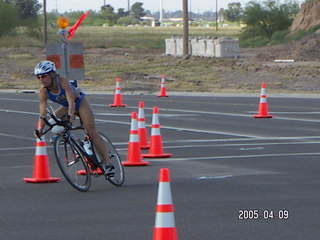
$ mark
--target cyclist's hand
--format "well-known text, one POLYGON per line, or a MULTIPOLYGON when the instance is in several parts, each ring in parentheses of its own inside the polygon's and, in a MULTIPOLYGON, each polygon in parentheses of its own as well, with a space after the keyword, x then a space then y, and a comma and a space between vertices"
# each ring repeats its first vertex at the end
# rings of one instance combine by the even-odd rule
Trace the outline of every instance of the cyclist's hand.
POLYGON ((73 114, 68 114, 69 120, 71 124, 75 119, 75 115, 73 114))
POLYGON ((35 129, 34 131, 34 135, 35 137, 40 139, 43 134, 41 133, 43 132, 38 129, 35 129))

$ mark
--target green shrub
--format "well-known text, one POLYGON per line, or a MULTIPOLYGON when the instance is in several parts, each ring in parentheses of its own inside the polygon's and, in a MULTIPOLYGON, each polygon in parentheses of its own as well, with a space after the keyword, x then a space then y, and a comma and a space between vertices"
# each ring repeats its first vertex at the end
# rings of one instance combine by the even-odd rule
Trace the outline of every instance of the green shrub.
POLYGON ((265 37, 254 37, 256 38, 244 39, 239 38, 239 41, 240 47, 259 47, 267 45, 270 41, 269 38, 265 37))
POLYGON ((310 34, 315 32, 320 29, 320 24, 313 26, 309 31, 308 29, 308 33, 310 33, 310 34))
POLYGON ((288 42, 288 38, 286 37, 290 31, 288 30, 282 30, 284 31, 279 31, 274 33, 271 38, 271 43, 274 44, 279 44, 288 42))
POLYGON ((129 16, 122 17, 117 20, 117 24, 125 26, 138 24, 141 22, 138 19, 131 15, 129 16))
POLYGON ((306 3, 313 2, 320 2, 320 0, 305 0, 306 3))
POLYGON ((17 26, 19 25, 19 19, 17 9, 15 8, 11 5, 7 3, 1 2, 0 3, 0 36, 3 35, 7 34, 11 31, 17 26))

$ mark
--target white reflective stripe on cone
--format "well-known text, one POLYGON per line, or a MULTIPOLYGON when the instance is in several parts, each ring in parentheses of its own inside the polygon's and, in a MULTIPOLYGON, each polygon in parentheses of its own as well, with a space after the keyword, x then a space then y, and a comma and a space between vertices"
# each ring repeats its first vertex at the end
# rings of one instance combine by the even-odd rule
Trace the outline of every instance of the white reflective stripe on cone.
POLYGON ((158 193, 157 204, 160 205, 170 205, 172 204, 172 200, 171 191, 170 182, 160 182, 159 185, 158 193))
POLYGON ((145 116, 143 108, 139 108, 138 113, 138 118, 143 119, 144 119, 145 116))
POLYGON ((145 121, 138 121, 138 128, 146 128, 146 126, 145 121))
POLYGON ((267 102, 266 98, 260 98, 260 103, 267 103, 267 102))
POLYGON ((154 113, 153 116, 152 120, 152 124, 159 124, 159 117, 157 113, 154 113))
POLYGON ((160 131, 161 133, 160 128, 154 128, 154 126, 151 130, 151 136, 159 136, 161 135, 160 131))
POLYGON ((36 150, 35 155, 39 155, 37 156, 42 155, 47 155, 47 151, 45 146, 41 146, 39 147, 40 146, 36 147, 36 150))
POLYGON ((171 228, 175 227, 175 223, 174 216, 173 212, 167 213, 161 213, 157 212, 156 214, 155 223, 155 228, 171 228))
POLYGON ((137 134, 130 134, 129 142, 139 142, 139 135, 137 134))
POLYGON ((138 125, 137 120, 132 118, 131 123, 131 125, 130 130, 133 131, 137 131, 138 129, 138 125))

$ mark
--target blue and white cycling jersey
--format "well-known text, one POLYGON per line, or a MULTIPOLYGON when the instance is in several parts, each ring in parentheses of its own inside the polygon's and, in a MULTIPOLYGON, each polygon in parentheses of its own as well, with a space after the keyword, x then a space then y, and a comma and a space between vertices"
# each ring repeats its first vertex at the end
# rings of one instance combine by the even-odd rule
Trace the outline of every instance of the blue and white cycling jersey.
MULTIPOLYGON (((69 105, 67 99, 65 91, 61 86, 59 79, 60 78, 56 78, 58 85, 59 89, 59 93, 57 94, 55 94, 51 92, 47 89, 47 94, 49 99, 67 108, 68 108, 69 105)), ((82 92, 80 92, 79 97, 75 99, 75 111, 78 111, 80 106, 81 101, 84 97, 86 95, 82 92)), ((74 96, 77 88, 71 83, 69 83, 73 93, 74 96)))

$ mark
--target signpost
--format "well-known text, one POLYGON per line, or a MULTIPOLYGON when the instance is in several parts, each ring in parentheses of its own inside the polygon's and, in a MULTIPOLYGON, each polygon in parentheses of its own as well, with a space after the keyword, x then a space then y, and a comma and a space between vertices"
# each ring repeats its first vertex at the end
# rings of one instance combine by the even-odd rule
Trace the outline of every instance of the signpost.
POLYGON ((46 44, 46 55, 47 60, 54 62, 56 66, 57 71, 60 75, 64 76, 73 81, 76 86, 78 86, 77 81, 85 78, 84 73, 84 63, 83 44, 79 42, 71 42, 66 41, 70 39, 74 36, 76 30, 89 12, 87 12, 81 16, 79 20, 68 30, 66 29, 69 24, 68 18, 62 17, 58 18, 57 23, 58 28, 59 26, 58 37, 61 43, 56 43, 46 44))

